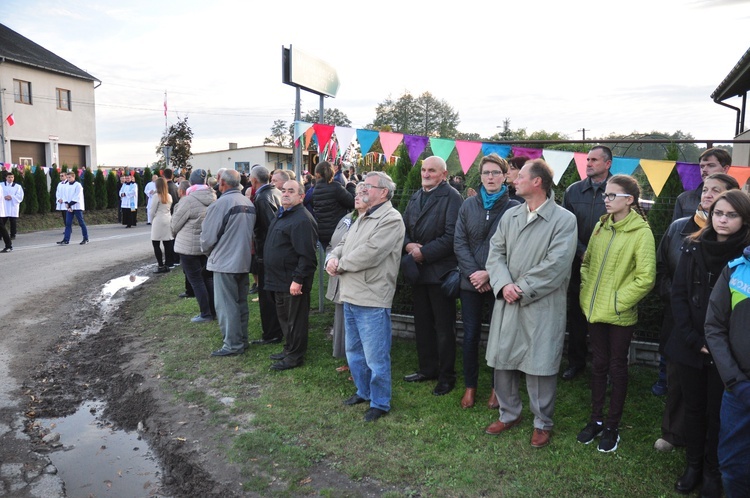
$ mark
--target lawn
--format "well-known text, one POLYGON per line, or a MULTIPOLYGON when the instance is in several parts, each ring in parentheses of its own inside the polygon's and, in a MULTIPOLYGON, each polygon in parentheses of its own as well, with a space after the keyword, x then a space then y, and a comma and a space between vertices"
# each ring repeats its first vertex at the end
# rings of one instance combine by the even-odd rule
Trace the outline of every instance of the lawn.
MULTIPOLYGON (((280 350, 279 345, 254 347, 240 357, 210 359, 209 352, 222 346, 216 323, 192 324, 187 320, 197 312, 196 300, 180 300, 176 295, 183 290, 182 272, 174 271, 154 283, 137 299, 144 300, 138 326, 154 340, 153 349, 163 362, 163 378, 170 383, 177 399, 203 405, 213 414, 212 421, 235 435, 229 454, 234 462, 253 462, 253 467, 247 466, 246 490, 258 493, 291 496, 317 492, 305 483, 312 468, 322 465, 339 470, 354 479, 373 479, 392 489, 386 496, 661 496, 674 495, 673 484, 684 468, 684 452, 658 453, 652 447, 659 434, 664 401, 649 392, 656 375, 652 368, 633 366, 630 370, 630 384, 621 430, 621 446, 611 455, 598 452, 595 444, 583 445, 576 442, 576 434, 588 421, 590 394, 585 376, 559 384, 552 444, 537 450, 529 445, 533 425, 523 384, 524 423, 499 436, 485 435, 484 430, 499 414, 486 408, 490 371, 487 367, 481 373, 477 407, 461 410, 459 402, 463 393, 459 344, 456 368, 460 383, 454 392, 442 397, 432 396, 433 383, 408 384, 400 378, 416 369, 415 343, 404 340, 394 340, 392 351, 393 395, 391 414, 370 425, 361 421, 367 406, 344 407, 341 402, 356 391, 347 374, 334 371, 344 361, 332 358, 329 330, 333 320, 333 305, 327 301, 325 312, 311 311, 309 349, 304 367, 282 372, 271 371, 268 355, 280 350), (279 478, 289 484, 282 492, 270 484, 279 478), (224 396, 236 398, 231 408, 217 401, 224 396), (260 462, 263 472, 256 471, 260 462)), ((260 338, 258 306, 251 301, 250 339, 260 338)), ((314 285, 313 307, 317 305, 317 289, 314 285)))

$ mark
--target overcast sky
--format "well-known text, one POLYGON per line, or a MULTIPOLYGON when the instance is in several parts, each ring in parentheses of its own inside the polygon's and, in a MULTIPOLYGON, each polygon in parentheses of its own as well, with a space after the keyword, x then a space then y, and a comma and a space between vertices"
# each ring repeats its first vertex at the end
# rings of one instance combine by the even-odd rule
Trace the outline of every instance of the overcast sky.
MULTIPOLYGON (((711 101, 711 94, 749 48, 750 0, 633 0, 619 2, 595 0, 500 2, 466 0, 456 3, 405 1, 343 2, 259 1, 135 0, 1 0, 0 22, 97 77, 103 84, 95 91, 99 165, 144 167, 157 159, 155 149, 164 130, 163 97, 168 91, 169 124, 186 115, 194 133, 193 152, 225 149, 230 141, 243 146, 261 145, 275 119, 293 121, 295 89, 281 83, 281 47, 291 45, 327 62, 336 69, 341 83, 336 99, 326 99, 326 106, 341 109, 358 129, 373 121, 376 105, 390 95, 395 99, 407 91, 417 95, 427 91, 449 103, 460 115, 459 131, 491 136, 507 117, 514 129, 557 131, 579 139, 581 127, 589 137, 618 133, 680 130, 702 139, 732 139, 736 113, 711 101)), ((318 96, 303 92, 302 113, 318 107, 318 96)))

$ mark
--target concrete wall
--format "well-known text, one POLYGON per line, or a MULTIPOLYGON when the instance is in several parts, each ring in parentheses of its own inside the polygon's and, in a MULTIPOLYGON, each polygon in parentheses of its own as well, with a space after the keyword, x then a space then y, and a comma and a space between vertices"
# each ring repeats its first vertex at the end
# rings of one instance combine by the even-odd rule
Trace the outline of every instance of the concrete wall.
MULTIPOLYGON (((741 166, 750 166, 750 144, 733 144, 732 165, 741 166)), ((750 139, 750 129, 735 138, 738 139, 746 140, 750 139)))
POLYGON ((276 169, 279 162, 284 169, 292 169, 292 150, 273 147, 257 146, 208 152, 194 153, 190 160, 190 165, 194 168, 201 168, 214 174, 221 168, 235 169, 246 173, 249 168, 256 164, 264 165, 270 170, 276 169))
POLYGON ((4 61, 0 66, 0 88, 4 88, 2 104, 3 119, 13 112, 15 123, 12 127, 5 123, 5 152, 6 162, 11 162, 10 140, 15 140, 45 143, 46 157, 34 159, 36 163, 48 166, 56 162, 57 143, 84 146, 89 167, 96 165, 96 135, 94 82, 4 61), (32 105, 14 102, 14 79, 31 82, 32 105), (57 87, 71 91, 71 111, 57 109, 57 87))

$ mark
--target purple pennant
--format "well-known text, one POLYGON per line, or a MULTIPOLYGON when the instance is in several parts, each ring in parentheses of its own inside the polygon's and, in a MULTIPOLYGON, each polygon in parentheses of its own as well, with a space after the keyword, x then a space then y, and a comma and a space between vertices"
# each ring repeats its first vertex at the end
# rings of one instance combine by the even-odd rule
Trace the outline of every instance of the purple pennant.
POLYGON ((537 159, 542 157, 543 151, 542 149, 538 149, 512 146, 512 148, 514 157, 518 157, 523 156, 529 157, 531 159, 537 159))
POLYGON ((694 163, 677 162, 676 167, 684 190, 692 190, 698 187, 702 181, 700 172, 700 168, 698 164, 694 163))
POLYGON ((428 141, 428 137, 424 136, 414 135, 404 135, 403 141, 407 149, 411 163, 415 165, 418 159, 426 147, 428 141))

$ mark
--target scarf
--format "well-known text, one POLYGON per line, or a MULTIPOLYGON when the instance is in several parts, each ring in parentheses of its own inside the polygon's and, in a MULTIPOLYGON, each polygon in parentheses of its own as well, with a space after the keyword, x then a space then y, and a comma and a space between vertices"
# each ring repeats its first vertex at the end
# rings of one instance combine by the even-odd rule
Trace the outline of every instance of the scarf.
POLYGON ((702 257, 710 276, 708 284, 712 287, 716 279, 728 262, 734 259, 741 254, 745 246, 744 241, 747 234, 748 228, 743 226, 739 231, 729 236, 727 240, 723 242, 717 241, 714 233, 710 236, 702 235, 700 239, 699 249, 702 257))
POLYGON ((693 218, 696 224, 701 228, 705 226, 708 220, 708 214, 705 210, 704 212, 700 206, 697 209, 695 214, 693 218))
POLYGON ((488 193, 483 184, 480 187, 480 193, 483 203, 484 209, 489 211, 493 209, 494 206, 498 199, 504 195, 508 190, 506 185, 503 185, 501 189, 497 192, 493 194, 488 193))

